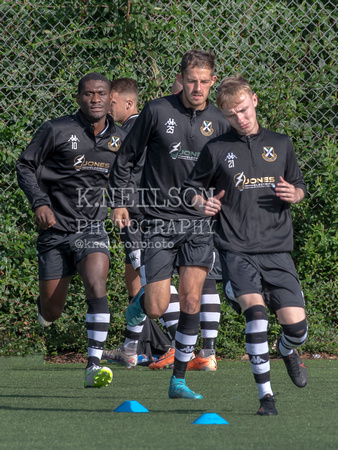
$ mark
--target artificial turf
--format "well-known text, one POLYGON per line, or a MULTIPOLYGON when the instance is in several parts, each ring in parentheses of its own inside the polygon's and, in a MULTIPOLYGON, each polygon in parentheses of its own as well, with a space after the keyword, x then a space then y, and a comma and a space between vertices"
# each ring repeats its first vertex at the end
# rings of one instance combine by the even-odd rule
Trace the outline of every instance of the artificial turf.
POLYGON ((276 404, 279 416, 263 417, 255 415, 259 405, 257 393, 249 363, 245 361, 219 361, 217 372, 188 372, 186 378, 189 387, 204 396, 203 400, 168 399, 168 388, 172 370, 152 371, 144 367, 127 370, 122 365, 110 364, 114 374, 112 384, 107 388, 83 389, 84 364, 45 364, 40 356, 21 358, 0 358, 0 449, 102 449, 284 449, 291 450, 338 449, 338 398, 338 360, 306 360, 309 373, 309 385, 302 389, 294 387, 287 374, 282 360, 271 360, 271 373, 274 392, 279 392, 276 404), (229 423, 222 425, 196 425, 192 423, 204 413, 216 413, 229 423), (124 401, 137 401, 147 409, 149 413, 134 413, 114 412, 124 401))

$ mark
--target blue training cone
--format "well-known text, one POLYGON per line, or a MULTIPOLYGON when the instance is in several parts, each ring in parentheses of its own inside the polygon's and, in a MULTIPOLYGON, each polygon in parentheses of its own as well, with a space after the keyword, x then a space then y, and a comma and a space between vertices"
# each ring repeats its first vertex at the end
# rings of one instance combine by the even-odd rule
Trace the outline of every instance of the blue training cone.
POLYGON ((145 407, 138 402, 136 401, 125 401, 118 407, 113 411, 116 412, 120 412, 139 413, 145 413, 150 412, 145 407))
POLYGON ((210 425, 215 424, 228 424, 228 422, 216 413, 204 413, 197 419, 193 422, 191 423, 194 424, 210 425))

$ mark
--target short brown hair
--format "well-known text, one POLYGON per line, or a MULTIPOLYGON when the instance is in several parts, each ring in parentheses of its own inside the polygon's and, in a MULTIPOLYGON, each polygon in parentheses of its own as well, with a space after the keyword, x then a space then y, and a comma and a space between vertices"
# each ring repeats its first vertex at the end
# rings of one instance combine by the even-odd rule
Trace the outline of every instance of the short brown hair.
POLYGON ((248 81, 240 74, 236 74, 235 76, 231 76, 224 79, 222 81, 218 87, 216 97, 217 107, 222 108, 224 104, 228 105, 232 105, 238 101, 242 94, 246 93, 252 96, 254 93, 248 81))
POLYGON ((138 86, 137 82, 133 79, 129 78, 117 78, 119 79, 112 80, 111 83, 111 90, 120 93, 118 94, 123 94, 125 93, 131 95, 136 99, 137 99, 138 95, 138 86))
POLYGON ((184 71, 189 67, 193 68, 195 67, 204 68, 206 67, 210 69, 213 75, 215 68, 215 56, 214 52, 208 52, 201 50, 188 50, 183 56, 181 63, 181 74, 183 75, 184 71))

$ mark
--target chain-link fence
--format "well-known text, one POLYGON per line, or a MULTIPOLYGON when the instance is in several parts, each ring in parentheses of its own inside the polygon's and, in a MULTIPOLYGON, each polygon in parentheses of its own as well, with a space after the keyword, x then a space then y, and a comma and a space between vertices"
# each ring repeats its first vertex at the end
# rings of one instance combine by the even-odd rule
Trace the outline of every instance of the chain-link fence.
POLYGON ((16 187, 14 168, 15 159, 25 147, 39 125, 47 119, 68 113, 76 109, 74 100, 77 81, 88 71, 100 71, 112 78, 127 76, 135 78, 140 86, 140 105, 151 98, 169 93, 183 53, 190 48, 212 49, 216 52, 218 80, 239 70, 249 78, 259 94, 261 121, 277 131, 289 133, 296 140, 295 144, 299 159, 308 181, 315 188, 311 171, 321 169, 321 158, 318 148, 325 146, 329 137, 334 143, 338 112, 336 99, 337 23, 337 9, 334 0, 314 1, 285 0, 231 1, 185 0, 149 2, 140 0, 116 1, 106 4, 96 0, 19 2, 2 1, 0 6, 2 31, 1 42, 1 104, 0 138, 2 166, 0 192, 8 194, 16 187))
MULTIPOLYGON (((186 0, 148 2, 140 0, 106 2, 77 0, 73 2, 54 0, 48 2, 39 1, 2 1, 0 6, 2 31, 1 42, 1 110, 2 153, 24 148, 38 125, 48 118, 68 113, 76 108, 73 101, 77 81, 86 71, 101 71, 110 77, 128 76, 136 78, 140 85, 141 102, 169 92, 169 87, 179 69, 179 61, 185 51, 193 47, 216 50, 218 80, 239 70, 248 76, 263 99, 271 98, 276 102, 261 111, 266 123, 279 131, 287 131, 293 134, 292 129, 302 128, 313 146, 323 134, 333 134, 338 112, 334 109, 336 82, 335 64, 337 55, 336 27, 337 11, 334 0, 312 1, 287 0, 281 1, 228 1, 186 0)), ((2 173, 14 175, 11 158, 3 158, 2 173)), ((303 155, 301 148, 299 154, 308 171, 316 160, 303 155)), ((9 181, 2 189, 9 189, 13 186, 9 181)))
MULTIPOLYGON (((35 250, 35 224, 27 200, 16 184, 15 161, 27 145, 37 129, 45 120, 73 112, 77 109, 75 98, 78 80, 86 73, 93 71, 101 72, 109 78, 132 77, 138 81, 140 93, 140 110, 147 100, 169 93, 183 54, 192 47, 215 51, 218 81, 239 71, 249 79, 259 97, 258 112, 261 124, 291 137, 309 189, 309 194, 302 204, 293 208, 296 242, 294 257, 308 304, 309 324, 313 326, 308 348, 331 352, 336 328, 337 268, 337 160, 337 23, 336 0, 161 0, 157 1, 141 0, 48 0, 0 0, 1 49, 0 92, 0 214, 2 221, 0 236, 0 319, 0 331, 6 330, 10 342, 17 342, 17 330, 26 335, 27 347, 35 338, 32 327, 37 292, 35 250)), ((109 296, 120 300, 122 260, 115 255, 112 264, 109 296)), ((115 340, 123 327, 121 305, 112 301, 113 314, 112 335, 115 340)), ((221 326, 223 334, 238 319, 232 318, 221 326)), ((54 342, 63 329, 63 323, 49 342, 54 342)), ((68 314, 73 314, 74 303, 70 303, 68 314)), ((65 341, 79 333, 72 330, 65 341)), ((211 94, 211 100, 215 98, 216 83, 211 94)))

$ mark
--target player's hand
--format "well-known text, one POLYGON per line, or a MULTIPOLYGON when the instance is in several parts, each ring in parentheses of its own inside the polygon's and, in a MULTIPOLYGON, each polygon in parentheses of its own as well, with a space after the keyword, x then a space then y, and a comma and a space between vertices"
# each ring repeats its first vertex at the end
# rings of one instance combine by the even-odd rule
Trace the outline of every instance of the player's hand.
POLYGON ((218 213, 221 209, 221 203, 220 199, 224 196, 225 192, 224 190, 223 190, 213 197, 208 198, 208 200, 204 203, 203 207, 203 211, 206 216, 213 216, 218 213))
POLYGON ((121 229, 125 227, 126 226, 130 226, 130 220, 128 210, 125 208, 116 208, 111 211, 110 218, 113 222, 116 225, 121 229))
POLYGON ((35 216, 37 223, 39 227, 45 230, 53 226, 56 222, 54 214, 50 207, 46 205, 45 205, 38 207, 35 211, 35 216))
POLYGON ((282 200, 286 202, 294 204, 299 202, 303 199, 304 195, 303 189, 297 188, 293 185, 287 182, 280 175, 280 182, 277 183, 275 191, 276 191, 276 196, 280 198, 282 200))

